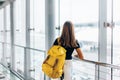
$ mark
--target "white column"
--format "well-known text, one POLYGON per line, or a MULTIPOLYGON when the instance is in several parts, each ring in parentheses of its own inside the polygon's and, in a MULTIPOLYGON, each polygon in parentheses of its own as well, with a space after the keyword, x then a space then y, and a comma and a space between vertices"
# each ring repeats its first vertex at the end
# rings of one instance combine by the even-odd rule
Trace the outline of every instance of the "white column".
MULTIPOLYGON (((30 80, 30 69, 31 63, 30 60, 31 62, 30 57, 30 49, 28 49, 24 48, 24 74, 25 80, 30 80)), ((26 47, 30 47, 30 33, 29 28, 30 30, 30 0, 26 0, 26 14, 25 12, 26 16, 26 47)))
POLYGON ((54 41, 55 37, 55 0, 46 0, 45 3, 45 34, 46 38, 45 36, 46 44, 46 50, 48 50, 51 46, 54 41))
POLYGON ((15 59, 14 46, 14 2, 11 2, 10 5, 10 22, 11 26, 10 24, 10 29, 11 43, 11 57, 10 55, 11 63, 11 68, 14 69, 15 69, 15 59))
MULTIPOLYGON (((46 47, 45 45, 46 48, 46 51, 51 47, 55 39, 55 0, 45 0, 45 41, 46 39, 45 43, 46 47)), ((50 78, 46 78, 45 80, 50 80, 50 78)))
MULTIPOLYGON (((107 30, 104 25, 104 22, 107 22, 107 0, 99 0, 99 49, 98 58, 100 62, 105 62, 106 64, 107 60, 107 30)), ((95 80, 103 80, 100 78, 102 78, 106 79, 106 73, 102 73, 107 71, 105 67, 103 67, 99 66, 98 72, 99 76, 98 74, 98 79, 95 80)))

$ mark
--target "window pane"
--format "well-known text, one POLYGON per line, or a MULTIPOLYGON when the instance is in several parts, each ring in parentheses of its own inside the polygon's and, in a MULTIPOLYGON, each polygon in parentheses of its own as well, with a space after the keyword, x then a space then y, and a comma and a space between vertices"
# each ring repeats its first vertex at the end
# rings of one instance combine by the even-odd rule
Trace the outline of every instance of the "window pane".
POLYGON ((98 58, 98 17, 99 17, 98 15, 99 11, 98 13, 99 8, 98 1, 100 0, 60 0, 60 23, 61 29, 63 24, 66 20, 68 20, 72 21, 75 27, 75 33, 76 37, 78 40, 81 46, 81 48, 84 54, 85 58, 85 59, 96 60, 97 62, 98 58))
POLYGON ((10 39, 10 31, 11 33, 10 26, 11 26, 10 23, 10 5, 6 6, 6 10, 5 8, 6 12, 5 15, 6 13, 6 20, 5 18, 6 22, 6 25, 4 26, 5 28, 6 38, 6 42, 9 43, 10 43, 11 39, 10 41, 11 37, 10 39))
POLYGON ((30 38, 31 36, 30 42, 31 40, 30 44, 31 42, 31 47, 39 49, 40 49, 44 50, 43 49, 45 50, 45 0, 30 0, 30 19, 31 17, 30 22, 30 29, 31 27, 30 34, 30 38))
POLYGON ((21 45, 25 45, 25 27, 26 29, 25 21, 25 17, 26 19, 25 14, 25 0, 16 0, 15 3, 14 13, 15 15, 14 16, 15 20, 14 18, 15 24, 14 22, 15 28, 15 44, 21 45))
POLYGON ((113 53, 114 54, 113 58, 114 62, 113 60, 113 64, 118 65, 119 64, 120 66, 120 61, 119 63, 120 59, 120 53, 119 55, 120 49, 120 37, 119 39, 118 34, 120 34, 120 4, 119 6, 120 0, 116 0, 112 3, 114 3, 113 6, 114 4, 113 9, 113 19, 115 23, 115 27, 112 29, 114 30, 113 33, 113 45, 114 43, 113 48, 114 46, 113 53))
MULTIPOLYGON (((25 22, 26 18, 25 14, 26 12, 26 8, 25 10, 26 6, 26 5, 25 1, 27 0, 16 0, 14 4, 14 30, 15 28, 14 32, 15 44, 19 45, 26 46, 26 39, 25 41, 26 37, 26 20, 25 22)), ((18 73, 23 74, 24 70, 24 48, 19 47, 15 46, 15 71, 20 72, 18 73)))
MULTIPOLYGON (((115 27, 113 29, 113 57, 112 55, 113 59, 113 64, 116 65, 120 66, 120 52, 119 54, 120 50, 120 40, 119 36, 120 32, 120 7, 119 3, 120 5, 120 0, 113 0, 113 20, 115 23, 115 27)), ((117 69, 113 70, 113 76, 114 74, 113 79, 114 80, 119 80, 120 78, 120 76, 117 74, 120 74, 120 70, 115 70, 117 69)))
POLYGON ((0 9, 0 41, 4 42, 3 41, 3 34, 4 36, 3 32, 4 20, 4 16, 3 9, 0 9))

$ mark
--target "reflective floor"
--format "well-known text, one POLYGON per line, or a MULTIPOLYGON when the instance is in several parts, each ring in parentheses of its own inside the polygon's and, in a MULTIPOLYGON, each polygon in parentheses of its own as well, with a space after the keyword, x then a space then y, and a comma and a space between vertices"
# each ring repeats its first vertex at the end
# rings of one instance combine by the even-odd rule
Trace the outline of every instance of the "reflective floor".
POLYGON ((20 79, 14 75, 6 68, 0 64, 0 80, 22 80, 20 79))

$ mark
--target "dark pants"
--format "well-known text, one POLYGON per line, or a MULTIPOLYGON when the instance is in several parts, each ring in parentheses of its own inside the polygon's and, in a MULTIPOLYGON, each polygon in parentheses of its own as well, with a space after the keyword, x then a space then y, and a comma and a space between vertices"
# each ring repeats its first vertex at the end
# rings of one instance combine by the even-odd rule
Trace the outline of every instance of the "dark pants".
POLYGON ((64 78, 64 72, 60 78, 60 80, 63 80, 64 78))

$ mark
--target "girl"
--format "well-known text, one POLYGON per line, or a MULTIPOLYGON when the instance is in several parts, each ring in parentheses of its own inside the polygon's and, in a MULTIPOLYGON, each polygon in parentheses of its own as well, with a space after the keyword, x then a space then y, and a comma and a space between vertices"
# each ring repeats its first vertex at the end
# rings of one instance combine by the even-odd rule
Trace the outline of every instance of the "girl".
MULTIPOLYGON (((81 59, 83 59, 83 55, 81 50, 80 47, 79 43, 78 42, 75 38, 74 31, 74 27, 72 23, 73 22, 67 21, 66 21, 63 26, 63 28, 61 36, 59 38, 59 44, 67 50, 66 54, 66 58, 64 66, 64 80, 72 80, 72 54, 74 50, 75 49, 78 54, 78 57, 81 59)), ((54 43, 54 45, 58 45, 58 40, 56 39, 54 43)))

